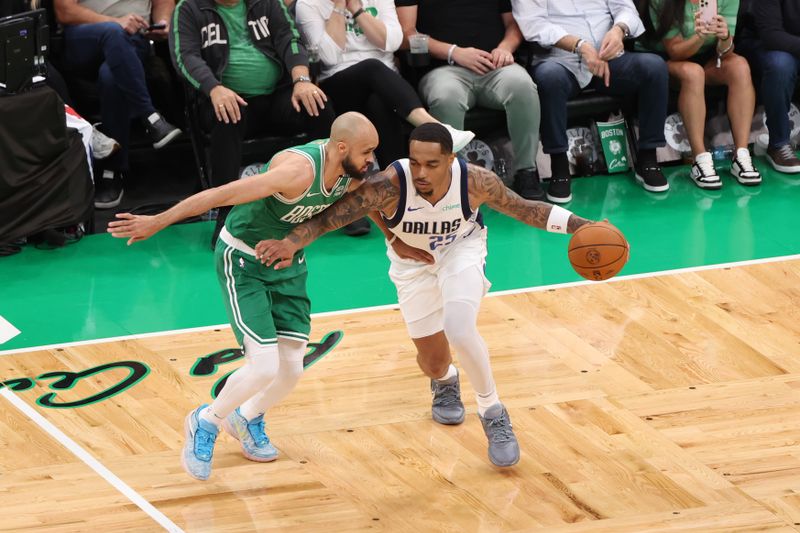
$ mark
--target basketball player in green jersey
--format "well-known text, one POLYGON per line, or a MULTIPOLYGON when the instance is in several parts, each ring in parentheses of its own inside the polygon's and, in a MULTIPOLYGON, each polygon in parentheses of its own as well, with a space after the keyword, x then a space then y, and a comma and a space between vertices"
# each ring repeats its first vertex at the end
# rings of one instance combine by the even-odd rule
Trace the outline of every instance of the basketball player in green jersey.
POLYGON ((215 249, 216 268, 232 328, 245 353, 246 363, 229 377, 223 389, 211 405, 203 405, 191 411, 185 419, 186 440, 182 454, 182 463, 189 476, 202 480, 209 478, 214 447, 220 424, 240 442, 245 458, 266 463, 279 455, 264 431, 263 414, 293 389, 303 372, 303 360, 310 331, 310 302, 306 292, 307 267, 304 254, 299 252, 288 269, 277 271, 256 260, 254 247, 262 238, 282 239, 292 228, 324 210, 362 182, 374 159, 373 153, 378 144, 378 135, 372 123, 362 114, 350 112, 340 116, 333 122, 330 138, 287 149, 275 155, 260 174, 200 192, 157 216, 118 214, 119 221, 110 222, 108 231, 115 237, 128 239, 128 244, 146 239, 169 225, 219 206, 233 205, 215 249))

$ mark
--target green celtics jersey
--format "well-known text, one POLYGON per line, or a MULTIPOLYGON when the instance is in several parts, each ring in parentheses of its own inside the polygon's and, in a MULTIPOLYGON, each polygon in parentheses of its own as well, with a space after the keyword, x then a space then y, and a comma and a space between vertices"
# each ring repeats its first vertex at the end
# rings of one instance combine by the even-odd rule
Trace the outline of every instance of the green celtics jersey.
MULTIPOLYGON (((323 138, 301 146, 294 147, 284 150, 305 156, 312 164, 314 171, 314 180, 309 189, 295 199, 288 199, 279 194, 233 207, 226 220, 226 227, 232 235, 253 248, 260 241, 266 239, 282 239, 292 228, 324 210, 340 198, 348 189, 352 178, 341 176, 330 191, 325 188, 324 181, 325 146, 328 140, 323 138)), ((258 171, 265 172, 273 160, 258 171)))

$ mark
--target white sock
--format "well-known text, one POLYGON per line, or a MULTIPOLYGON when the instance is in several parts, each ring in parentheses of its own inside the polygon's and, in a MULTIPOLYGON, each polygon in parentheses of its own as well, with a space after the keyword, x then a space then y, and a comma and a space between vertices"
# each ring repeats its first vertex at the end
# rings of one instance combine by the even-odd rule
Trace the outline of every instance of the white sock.
POLYGON ((218 427, 224 419, 224 418, 213 412, 213 408, 209 405, 204 409, 200 412, 199 417, 205 421, 218 427))
POLYGON ((293 390, 303 374, 303 361, 306 351, 307 342, 282 338, 278 338, 278 345, 280 362, 276 377, 267 387, 246 401, 240 408, 240 414, 248 420, 251 420, 257 416, 264 413, 279 402, 293 390))
POLYGON ((151 124, 153 124, 159 120, 160 116, 158 112, 154 112, 148 116, 146 120, 151 124))
POLYGON ((492 406, 501 402, 500 401, 496 389, 493 389, 490 393, 486 394, 476 394, 476 399, 478 406, 478 413, 480 416, 484 416, 487 410, 492 406))
POLYGON ((244 340, 244 348, 246 363, 232 374, 228 378, 221 392, 208 408, 201 413, 204 420, 216 425, 242 404, 261 391, 267 388, 274 379, 278 371, 279 363, 279 353, 277 345, 260 345, 247 336, 244 340))
POLYGON ((451 363, 449 366, 447 371, 442 377, 436 378, 436 381, 440 381, 440 382, 448 380, 454 378, 457 374, 457 370, 455 366, 451 363))

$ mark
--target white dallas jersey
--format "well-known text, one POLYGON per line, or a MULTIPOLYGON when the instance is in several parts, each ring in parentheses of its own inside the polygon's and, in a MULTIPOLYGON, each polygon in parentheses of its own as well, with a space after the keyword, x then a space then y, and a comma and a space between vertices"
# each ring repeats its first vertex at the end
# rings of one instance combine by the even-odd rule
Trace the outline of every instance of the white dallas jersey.
POLYGON ((483 223, 479 210, 472 211, 469 205, 467 163, 463 159, 455 158, 451 167, 452 177, 448 192, 433 206, 421 195, 415 189, 408 159, 397 160, 392 165, 399 177, 400 193, 396 213, 390 218, 383 218, 391 232, 408 245, 428 252, 437 256, 458 241, 480 233, 483 223))

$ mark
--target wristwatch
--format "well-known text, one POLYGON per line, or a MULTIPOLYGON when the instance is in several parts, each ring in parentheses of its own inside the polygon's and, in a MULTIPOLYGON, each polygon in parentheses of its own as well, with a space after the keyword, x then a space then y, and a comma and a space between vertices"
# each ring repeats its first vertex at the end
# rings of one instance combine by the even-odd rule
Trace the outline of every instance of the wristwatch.
POLYGON ((295 84, 299 82, 311 82, 311 78, 309 76, 301 75, 299 76, 293 80, 293 84, 295 84))
POLYGON ((623 39, 626 39, 630 37, 630 31, 626 23, 619 22, 614 25, 618 27, 622 30, 623 34, 623 39))

